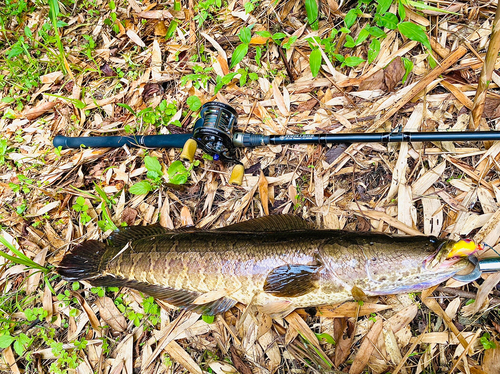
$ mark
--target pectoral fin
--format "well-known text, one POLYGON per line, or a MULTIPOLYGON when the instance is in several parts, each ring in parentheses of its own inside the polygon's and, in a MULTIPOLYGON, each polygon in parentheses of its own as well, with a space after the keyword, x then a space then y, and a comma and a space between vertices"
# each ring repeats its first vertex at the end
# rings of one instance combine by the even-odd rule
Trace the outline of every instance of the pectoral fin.
POLYGON ((268 275, 263 288, 264 292, 279 297, 299 297, 317 289, 318 285, 319 274, 318 273, 319 265, 283 265, 272 270, 268 275))

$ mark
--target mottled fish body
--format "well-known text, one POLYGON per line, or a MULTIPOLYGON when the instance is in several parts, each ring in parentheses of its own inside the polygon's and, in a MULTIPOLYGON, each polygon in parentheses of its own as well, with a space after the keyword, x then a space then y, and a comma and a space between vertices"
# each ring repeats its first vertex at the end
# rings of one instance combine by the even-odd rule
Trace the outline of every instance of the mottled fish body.
POLYGON ((297 308, 339 303, 353 298, 354 290, 360 290, 367 296, 419 291, 442 282, 471 265, 467 258, 448 258, 448 254, 457 249, 458 242, 423 236, 394 236, 369 232, 353 232, 338 230, 312 230, 307 223, 298 217, 286 215, 264 217, 214 230, 185 229, 177 231, 169 231, 159 226, 139 226, 123 228, 111 236, 106 244, 98 241, 86 241, 65 255, 57 270, 67 280, 88 280, 93 286, 127 286, 164 300, 174 305, 206 314, 215 314, 229 309, 237 302, 254 304, 271 314, 287 312, 297 308), (204 301, 201 295, 211 295, 204 301))

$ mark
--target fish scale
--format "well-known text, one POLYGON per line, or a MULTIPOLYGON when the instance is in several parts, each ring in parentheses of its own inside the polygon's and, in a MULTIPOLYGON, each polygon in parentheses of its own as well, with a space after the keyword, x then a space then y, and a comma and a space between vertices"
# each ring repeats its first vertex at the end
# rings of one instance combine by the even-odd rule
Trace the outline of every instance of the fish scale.
POLYGON ((225 311, 237 302, 248 304, 252 302, 271 314, 288 313, 295 308, 337 303, 352 299, 355 287, 366 295, 376 295, 417 291, 442 282, 470 265, 467 258, 447 263, 446 256, 457 242, 422 236, 410 237, 372 233, 311 229, 305 221, 293 216, 269 216, 215 230, 186 229, 172 232, 160 227, 130 227, 113 234, 106 244, 94 241, 85 242, 64 256, 58 269, 61 276, 71 280, 87 279, 94 285, 128 286, 160 298, 180 307, 210 314, 225 311), (210 291, 220 291, 220 298, 201 305, 192 302, 198 297, 210 291), (87 261, 74 262, 83 258, 87 261))

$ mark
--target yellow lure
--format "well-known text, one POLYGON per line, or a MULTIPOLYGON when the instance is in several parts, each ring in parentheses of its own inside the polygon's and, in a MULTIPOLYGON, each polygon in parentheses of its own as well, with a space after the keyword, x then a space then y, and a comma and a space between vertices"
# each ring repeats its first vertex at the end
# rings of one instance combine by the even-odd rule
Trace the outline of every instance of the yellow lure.
POLYGON ((482 249, 481 245, 478 245, 473 241, 469 239, 459 240, 456 244, 454 244, 450 252, 447 257, 448 258, 459 257, 466 257, 482 249))

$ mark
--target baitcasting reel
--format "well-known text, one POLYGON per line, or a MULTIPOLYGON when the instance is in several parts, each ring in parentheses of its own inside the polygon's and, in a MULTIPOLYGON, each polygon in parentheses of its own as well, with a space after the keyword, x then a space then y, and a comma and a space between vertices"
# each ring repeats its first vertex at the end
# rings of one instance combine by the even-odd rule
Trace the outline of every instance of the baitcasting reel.
POLYGON ((187 140, 183 148, 180 158, 193 163, 195 153, 198 146, 206 153, 213 157, 214 160, 220 160, 224 162, 233 162, 237 164, 233 169, 229 181, 230 184, 241 185, 243 180, 244 172, 244 167, 236 157, 236 148, 233 142, 233 130, 237 123, 237 114, 234 108, 223 103, 217 102, 208 102, 203 105, 200 114, 201 118, 196 121, 193 133, 192 139, 187 140))

